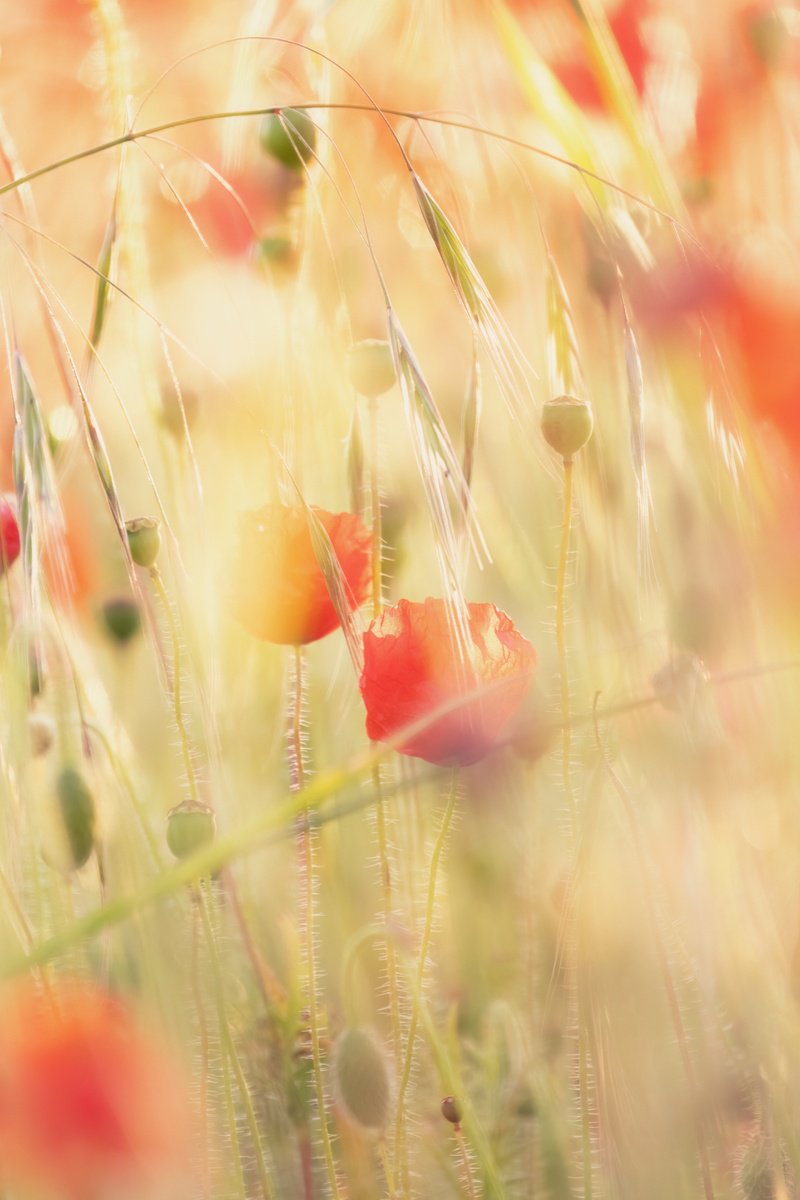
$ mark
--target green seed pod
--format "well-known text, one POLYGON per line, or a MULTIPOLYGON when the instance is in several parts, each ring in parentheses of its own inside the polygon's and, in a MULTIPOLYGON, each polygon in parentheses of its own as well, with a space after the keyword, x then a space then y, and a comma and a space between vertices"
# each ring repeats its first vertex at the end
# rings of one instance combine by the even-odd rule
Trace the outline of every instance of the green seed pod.
POLYGON ((287 108, 278 113, 266 114, 262 121, 259 134, 261 145, 265 152, 290 170, 299 171, 313 157, 316 146, 317 136, 316 125, 303 108, 287 108))
POLYGON ((153 566, 159 554, 161 540, 159 523, 155 520, 150 518, 136 518, 126 522, 126 528, 130 552, 134 562, 138 565, 147 568, 153 566))
POLYGON ((388 342, 374 339, 368 339, 359 342, 350 347, 348 355, 348 369, 351 382, 357 392, 369 399, 375 399, 391 389, 396 379, 395 369, 390 347, 388 342))
POLYGON ((33 757, 41 757, 47 753, 54 743, 56 735, 56 727, 54 721, 44 714, 30 713, 27 719, 31 753, 33 757))
POLYGON ((208 806, 189 803, 182 803, 168 812, 166 840, 170 850, 176 858, 181 859, 188 857, 203 846, 213 841, 216 831, 216 819, 213 810, 208 806))
POLYGON ((453 1096, 448 1096, 443 1099, 441 1106, 441 1112, 445 1119, 450 1123, 457 1126, 461 1124, 462 1116, 461 1110, 456 1100, 453 1096))
POLYGON ((336 1049, 334 1068, 337 1092, 343 1106, 353 1122, 367 1129, 383 1129, 389 1118, 391 1102, 391 1084, 388 1065, 382 1050, 373 1036, 363 1029, 352 1028, 345 1031, 339 1039, 336 1049))
POLYGON ((71 869, 78 869, 87 862, 94 848, 95 838, 96 810, 92 795, 79 772, 71 767, 64 767, 61 772, 56 783, 57 797, 67 841, 71 869))
POLYGON ((127 597, 119 597, 106 601, 101 610, 101 616, 104 627, 110 638, 120 645, 124 645, 134 638, 139 632, 141 627, 141 616, 139 608, 135 601, 127 597))
POLYGON ((593 414, 591 404, 587 401, 564 395, 548 401, 543 405, 541 423, 544 438, 552 448, 568 461, 586 445, 593 432, 593 414))

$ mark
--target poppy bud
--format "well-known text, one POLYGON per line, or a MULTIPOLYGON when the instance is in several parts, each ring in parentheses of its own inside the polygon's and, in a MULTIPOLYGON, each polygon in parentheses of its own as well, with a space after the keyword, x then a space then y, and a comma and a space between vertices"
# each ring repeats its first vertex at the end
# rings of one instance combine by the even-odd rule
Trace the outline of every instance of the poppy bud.
POLYGON ((11 504, 4 498, 0 497, 0 575, 4 574, 7 569, 13 564, 19 555, 21 542, 19 527, 11 504))
POLYGON ((158 522, 154 519, 141 517, 130 520, 126 523, 128 543, 132 559, 137 565, 147 568, 152 567, 158 556, 160 548, 160 530, 158 522))
POLYGON ((56 786, 59 807, 67 840, 67 845, 70 861, 68 865, 72 869, 79 869, 88 861, 95 844, 95 827, 96 813, 93 797, 82 777, 77 770, 71 767, 65 767, 59 775, 56 786))
POLYGON ((196 851, 213 840, 216 832, 216 819, 213 810, 205 805, 182 803, 171 810, 168 815, 166 839, 170 850, 176 858, 181 859, 189 857, 196 851))
POLYGON ((137 604, 132 599, 125 597, 119 597, 107 601, 103 606, 101 612, 102 620, 106 631, 112 639, 120 645, 124 645, 137 635, 141 627, 141 615, 137 604))
POLYGON ((316 145, 317 133, 315 124, 303 108, 289 108, 279 112, 267 114, 262 120, 259 137, 261 145, 265 152, 290 170, 298 171, 313 157, 316 145))
POLYGON ((460 1107, 453 1096, 448 1096, 443 1099, 441 1106, 441 1111, 444 1118, 450 1123, 457 1126, 461 1124, 462 1116, 460 1107))
POLYGON ((27 722, 31 753, 33 757, 40 757, 47 753, 55 741, 55 725, 52 719, 42 714, 32 713, 28 715, 27 722))
POLYGON ((396 376, 394 363, 388 342, 374 339, 368 339, 359 342, 350 347, 348 354, 348 369, 351 382, 357 392, 369 399, 375 399, 391 389, 395 382, 396 376))
POLYGON ((368 1129, 381 1129, 386 1125, 389 1115, 391 1099, 391 1086, 388 1067, 383 1053, 373 1036, 363 1029, 351 1028, 342 1033, 337 1045, 335 1060, 335 1076, 338 1095, 350 1118, 356 1123, 368 1129))
POLYGON ((573 397, 564 395, 545 402, 542 409, 541 425, 543 435, 548 444, 566 460, 571 460, 589 440, 593 431, 593 414, 590 402, 573 397))

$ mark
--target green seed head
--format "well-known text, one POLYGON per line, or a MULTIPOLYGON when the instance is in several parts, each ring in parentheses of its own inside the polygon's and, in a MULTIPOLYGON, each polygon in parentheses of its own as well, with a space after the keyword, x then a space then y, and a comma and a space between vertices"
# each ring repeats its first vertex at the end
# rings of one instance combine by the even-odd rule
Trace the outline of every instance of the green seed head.
POLYGON ((152 567, 158 556, 160 548, 160 529, 157 521, 150 518, 136 518, 126 522, 126 528, 130 552, 134 562, 138 565, 147 568, 152 567))
POLYGON ((367 1129, 384 1129, 389 1117, 391 1104, 391 1084, 388 1066, 384 1054, 372 1035, 363 1029, 351 1028, 342 1033, 337 1045, 335 1059, 335 1076, 338 1095, 348 1114, 355 1123, 367 1129))
POLYGON ((300 108, 287 108, 278 113, 269 113, 263 118, 260 129, 260 140, 263 150, 289 170, 299 171, 313 157, 317 139, 316 126, 305 110, 300 108))
POLYGON ((188 857, 203 846, 213 841, 216 831, 216 819, 213 811, 209 806, 184 803, 171 810, 168 815, 166 839, 170 850, 176 858, 181 859, 188 857))
POLYGON ((460 1125, 462 1118, 461 1110, 456 1100, 453 1096, 448 1096, 443 1099, 441 1106, 441 1110, 442 1114, 447 1121, 454 1125, 460 1125))
POLYGON ((66 837, 71 869, 78 869, 87 862, 94 848, 95 840, 96 811, 92 795, 79 772, 71 767, 65 767, 59 774, 56 785, 57 798, 66 837))
POLYGON ((395 369, 390 347, 387 341, 369 339, 358 342, 350 348, 348 358, 348 367, 351 383, 358 393, 370 399, 374 399, 390 390, 396 379, 395 369))
POLYGON ((135 601, 126 597, 119 597, 107 601, 102 607, 101 616, 104 627, 110 638, 120 645, 125 645, 139 633, 141 626, 141 616, 139 608, 135 601))
POLYGON ((568 461, 584 447, 592 435, 594 422, 591 404, 587 401, 573 397, 564 395, 548 401, 543 405, 541 422, 544 438, 552 448, 568 461))

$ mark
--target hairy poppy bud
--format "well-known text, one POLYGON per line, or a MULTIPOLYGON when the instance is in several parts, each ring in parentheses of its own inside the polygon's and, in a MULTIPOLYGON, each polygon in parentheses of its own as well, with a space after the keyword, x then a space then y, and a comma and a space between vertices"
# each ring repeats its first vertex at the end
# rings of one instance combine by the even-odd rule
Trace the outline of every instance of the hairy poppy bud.
POLYGON ((542 409, 541 425, 543 434, 548 444, 566 460, 569 460, 584 447, 592 435, 594 422, 592 408, 588 401, 565 395, 545 402, 542 409))
POLYGON ((359 342, 350 347, 348 354, 348 369, 351 382, 356 391, 369 399, 375 399, 391 389, 395 382, 396 376, 394 363, 388 342, 374 339, 368 339, 359 342))
POLYGON ((155 562, 158 556, 160 548, 160 531, 159 524, 155 519, 142 517, 133 519, 126 522, 127 538, 131 556, 136 564, 145 568, 150 568, 155 562))
POLYGON ((138 606, 134 600, 126 597, 119 597, 107 601, 103 606, 101 612, 102 620, 105 628, 110 637, 120 645, 124 645, 137 635, 141 627, 141 615, 138 606))
POLYGON ((442 1114, 447 1121, 454 1125, 460 1125, 462 1119, 462 1115, 460 1107, 453 1096, 448 1096, 443 1099, 441 1106, 441 1110, 442 1114))
POLYGON ((59 807, 67 842, 67 847, 70 860, 68 865, 72 869, 79 869, 87 862, 94 848, 96 813, 93 797, 80 773, 72 767, 64 767, 59 775, 56 786, 59 807))
POLYGON ((279 112, 267 114, 262 121, 260 129, 260 141, 263 149, 288 169, 298 171, 313 157, 316 145, 317 135, 316 126, 305 110, 301 108, 288 108, 279 112))
POLYGON ((386 1125, 389 1115, 391 1100, 391 1086, 388 1067, 383 1053, 373 1036, 363 1029, 351 1028, 342 1033, 337 1045, 335 1060, 335 1076, 338 1095, 345 1109, 354 1122, 368 1129, 381 1129, 386 1125))
POLYGON ((167 844, 175 857, 181 859, 191 856, 194 852, 213 840, 216 832, 216 819, 213 810, 208 806, 189 803, 184 803, 170 810, 167 820, 167 844))

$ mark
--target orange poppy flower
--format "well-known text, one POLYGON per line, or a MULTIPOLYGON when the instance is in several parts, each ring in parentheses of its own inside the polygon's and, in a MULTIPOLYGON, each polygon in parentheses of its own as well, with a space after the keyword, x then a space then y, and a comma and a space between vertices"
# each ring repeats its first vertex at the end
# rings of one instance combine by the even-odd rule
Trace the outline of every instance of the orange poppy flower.
POLYGON ((455 643, 444 600, 429 598, 420 604, 403 599, 374 619, 364 636, 364 666, 359 685, 367 709, 367 733, 372 740, 387 741, 409 724, 485 684, 490 688, 485 696, 478 696, 435 720, 427 729, 410 737, 400 748, 401 752, 440 765, 466 765, 486 756, 521 704, 529 686, 536 660, 535 650, 507 616, 490 603, 467 605, 470 645, 467 659, 462 659, 455 643))
MULTIPOLYGON (((305 511, 302 507, 269 505, 257 510, 244 513, 241 519, 238 546, 232 573, 232 607, 235 618, 252 634, 268 643, 299 645, 317 641, 337 628, 339 620, 315 554, 305 511)), ((316 507, 311 509, 327 533, 344 577, 347 599, 352 612, 365 602, 371 590, 370 559, 371 535, 359 516, 349 513, 334 514, 316 507)))
POLYGON ((94 985, 75 982, 60 989, 56 997, 46 995, 28 981, 10 988, 0 999, 0 1177, 3 1185, 66 1200, 104 1200, 113 1195, 171 1195, 166 1184, 187 1185, 190 1119, 183 1088, 165 1059, 161 1046, 153 1044, 122 1004, 94 985))
POLYGON ((7 499, 0 497, 0 575, 4 574, 19 556, 21 543, 19 528, 13 508, 7 499))

